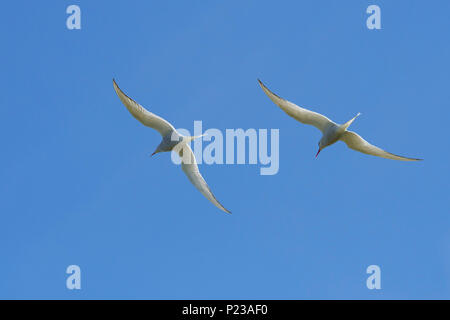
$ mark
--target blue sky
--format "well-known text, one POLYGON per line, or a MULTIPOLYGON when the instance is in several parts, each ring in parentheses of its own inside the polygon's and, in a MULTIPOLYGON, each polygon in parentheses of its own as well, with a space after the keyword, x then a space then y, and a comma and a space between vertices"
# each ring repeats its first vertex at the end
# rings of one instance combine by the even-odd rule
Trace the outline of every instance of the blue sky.
POLYGON ((137 1, 120 3, 107 1, 9 2, 3 4, 0 18, 1 56, 0 136, 2 141, 0 223, 0 298, 80 299, 450 299, 449 149, 448 144, 450 44, 447 40, 449 1, 211 1, 137 1), (199 168, 219 200, 234 213, 230 216, 213 207, 188 181, 181 170, 170 161, 170 153, 149 157, 161 140, 159 134, 135 121, 117 98, 112 85, 113 76, 126 93, 179 128, 193 129, 193 120, 202 120, 204 128, 280 129, 280 171, 274 176, 260 176, 258 165, 203 165, 199 168), (262 79, 274 92, 294 102, 324 114, 341 124, 359 112, 363 114, 350 127, 368 140, 391 152, 426 159, 419 163, 398 162, 364 155, 350 150, 341 142, 327 149, 314 159, 321 133, 288 117, 265 96, 255 80, 262 79), (67 290, 65 269, 72 264, 81 266, 82 290, 67 290), (81 6, 82 30, 66 29, 66 8, 73 3, 81 6), (381 290, 366 289, 366 268, 373 264, 381 266, 381 290), (366 8, 371 4, 380 5, 382 30, 368 30, 366 8))

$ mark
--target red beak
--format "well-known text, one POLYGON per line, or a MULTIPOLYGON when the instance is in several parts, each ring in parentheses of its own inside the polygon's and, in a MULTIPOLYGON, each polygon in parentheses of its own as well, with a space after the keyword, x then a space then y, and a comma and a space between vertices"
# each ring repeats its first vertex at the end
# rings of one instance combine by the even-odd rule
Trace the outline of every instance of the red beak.
POLYGON ((321 150, 320 147, 315 157, 316 157, 316 159, 319 154, 321 150))

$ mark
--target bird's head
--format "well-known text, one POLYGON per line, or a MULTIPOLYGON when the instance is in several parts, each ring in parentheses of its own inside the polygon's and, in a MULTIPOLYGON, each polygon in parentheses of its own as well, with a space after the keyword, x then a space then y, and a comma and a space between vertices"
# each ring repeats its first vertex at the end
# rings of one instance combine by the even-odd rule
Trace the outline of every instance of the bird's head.
POLYGON ((153 156, 158 153, 162 152, 162 149, 161 151, 160 146, 158 146, 155 151, 150 155, 153 156))
POLYGON ((322 141, 319 141, 318 146, 319 148, 317 153, 315 157, 317 158, 322 149, 325 147, 322 143, 322 141))

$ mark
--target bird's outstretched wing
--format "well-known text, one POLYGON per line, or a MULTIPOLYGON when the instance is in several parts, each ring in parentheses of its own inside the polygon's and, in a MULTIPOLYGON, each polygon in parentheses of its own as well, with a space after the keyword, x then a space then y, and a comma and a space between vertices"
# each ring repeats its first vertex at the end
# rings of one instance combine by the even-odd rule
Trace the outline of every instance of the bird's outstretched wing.
POLYGON ((418 161, 423 159, 408 158, 396 155, 385 151, 369 143, 356 133, 351 131, 345 131, 345 133, 341 136, 340 140, 346 143, 348 147, 354 150, 367 154, 389 159, 405 161, 418 161))
POLYGON ((143 107, 135 101, 127 96, 118 86, 114 79, 113 80, 114 89, 122 102, 126 107, 131 114, 139 121, 146 126, 150 127, 157 130, 163 137, 176 130, 169 122, 162 118, 150 112, 143 107))
POLYGON ((272 92, 258 79, 258 81, 263 90, 270 99, 277 105, 286 113, 298 121, 304 124, 312 125, 317 128, 323 132, 331 125, 335 123, 321 114, 303 108, 278 96, 272 92))
POLYGON ((179 155, 182 160, 181 166, 183 171, 189 179, 192 184, 211 202, 217 207, 225 212, 230 213, 230 211, 223 207, 221 203, 217 200, 204 179, 199 171, 198 166, 193 152, 188 143, 181 143, 176 146, 180 149, 177 150, 179 155))

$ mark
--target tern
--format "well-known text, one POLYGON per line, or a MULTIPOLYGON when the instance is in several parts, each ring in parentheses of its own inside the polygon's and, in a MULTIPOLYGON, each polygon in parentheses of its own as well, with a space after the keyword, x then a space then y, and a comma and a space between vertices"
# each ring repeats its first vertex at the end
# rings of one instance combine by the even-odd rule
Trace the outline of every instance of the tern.
POLYGON ((211 202, 217 207, 227 213, 232 213, 223 207, 213 194, 199 171, 197 163, 193 152, 189 145, 189 142, 202 136, 189 137, 180 135, 173 126, 169 122, 147 110, 135 101, 126 95, 118 86, 113 78, 114 88, 119 98, 133 116, 139 121, 146 126, 156 130, 162 135, 162 141, 157 147, 151 156, 161 152, 168 152, 173 150, 178 153, 182 160, 181 165, 183 171, 194 186, 211 202))
POLYGON ((312 125, 321 131, 323 135, 318 144, 319 149, 316 155, 316 158, 323 149, 335 143, 340 140, 346 143, 347 146, 352 149, 363 153, 388 159, 407 161, 418 161, 423 159, 409 158, 393 154, 369 143, 356 133, 347 130, 352 123, 360 114, 360 113, 344 124, 340 125, 332 121, 325 116, 298 106, 297 105, 278 96, 272 92, 258 79, 259 84, 268 97, 286 113, 301 123, 312 125))

